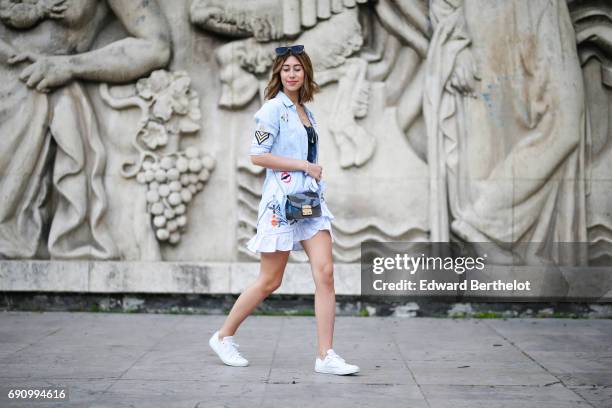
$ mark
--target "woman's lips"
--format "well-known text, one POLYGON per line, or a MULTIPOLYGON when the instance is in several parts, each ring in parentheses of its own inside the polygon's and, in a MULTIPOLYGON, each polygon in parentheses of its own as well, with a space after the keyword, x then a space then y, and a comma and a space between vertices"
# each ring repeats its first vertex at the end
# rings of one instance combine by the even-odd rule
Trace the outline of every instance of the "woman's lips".
POLYGON ((288 81, 286 82, 290 85, 294 85, 298 83, 298 81, 288 81))

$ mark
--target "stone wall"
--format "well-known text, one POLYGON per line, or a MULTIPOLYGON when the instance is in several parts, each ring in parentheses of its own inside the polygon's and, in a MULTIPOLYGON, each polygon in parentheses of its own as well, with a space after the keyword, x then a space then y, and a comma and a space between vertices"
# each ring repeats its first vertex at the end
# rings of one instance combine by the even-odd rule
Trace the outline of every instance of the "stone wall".
MULTIPOLYGON (((502 254, 510 243, 538 242, 531 253, 521 253, 526 263, 535 256, 574 265, 607 265, 612 257, 611 132, 609 124, 611 95, 612 9, 598 1, 529 0, 266 0, 254 2, 235 0, 152 1, 139 5, 118 1, 0 1, 0 195, 0 256, 7 259, 154 262, 257 262, 257 257, 246 250, 245 243, 253 235, 264 172, 251 164, 247 154, 253 130, 253 113, 260 107, 276 45, 303 43, 315 64, 315 77, 322 87, 311 106, 320 128, 321 157, 328 185, 327 201, 334 215, 334 258, 337 263, 358 263, 362 241, 453 241, 498 243, 502 254), (587 254, 555 254, 545 249, 557 242, 589 242, 587 254)), ((290 261, 305 262, 304 252, 294 252, 290 261)))

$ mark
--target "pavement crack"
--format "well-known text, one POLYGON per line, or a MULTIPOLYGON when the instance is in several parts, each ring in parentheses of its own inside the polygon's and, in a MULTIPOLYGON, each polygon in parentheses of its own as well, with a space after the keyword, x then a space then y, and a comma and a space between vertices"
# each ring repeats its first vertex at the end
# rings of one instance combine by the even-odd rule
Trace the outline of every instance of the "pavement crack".
POLYGON ((264 382, 265 384, 263 393, 258 407, 263 407, 264 400, 266 396, 268 385, 270 382, 271 372, 274 365, 276 355, 280 341, 284 328, 285 323, 287 318, 285 317, 281 317, 281 321, 278 335, 276 339, 269 369, 264 382))
POLYGON ((571 392, 577 396, 592 408, 597 408, 587 400, 581 395, 573 390, 573 389, 563 382, 563 380, 549 370, 542 364, 535 359, 521 348, 513 341, 509 338, 500 332, 488 322, 484 322, 488 327, 510 344, 517 350, 541 368, 547 373, 552 376, 558 380, 557 382, 553 382, 549 384, 544 384, 547 386, 558 383, 571 392))
POLYGON ((63 329, 60 327, 48 333, 46 333, 39 338, 32 342, 19 349, 15 350, 9 354, 14 354, 22 351, 40 342, 48 337, 49 337, 61 331, 63 329))
POLYGON ((409 366, 403 354, 402 353, 400 348, 393 334, 393 332, 390 332, 390 335, 397 350, 399 356, 400 356, 403 363, 406 368, 409 372, 421 395, 427 406, 431 408, 431 406, 421 386, 417 381, 415 376, 413 372, 409 366))

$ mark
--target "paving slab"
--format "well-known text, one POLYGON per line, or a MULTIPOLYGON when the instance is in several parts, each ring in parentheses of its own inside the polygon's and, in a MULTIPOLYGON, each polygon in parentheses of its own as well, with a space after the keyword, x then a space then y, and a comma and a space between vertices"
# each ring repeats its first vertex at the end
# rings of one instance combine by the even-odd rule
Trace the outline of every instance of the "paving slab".
POLYGON ((483 407, 487 406, 502 407, 522 407, 529 406, 552 407, 588 407, 589 405, 581 396, 563 386, 562 384, 557 383, 549 386, 494 386, 472 385, 467 386, 459 385, 423 385, 422 389, 431 407, 483 407))
MULTIPOLYGON (((163 407, 215 408, 220 407, 411 407, 444 408, 448 407, 567 408, 581 407, 612 408, 612 320, 540 319, 454 319, 375 317, 337 317, 335 327, 334 349, 348 361, 360 365, 361 373, 350 376, 317 375, 313 370, 316 353, 316 319, 312 317, 249 316, 235 336, 241 351, 250 361, 250 367, 236 368, 223 365, 208 347, 207 340, 225 319, 220 315, 197 315, 43 312, 1 312, 0 317, 0 387, 36 388, 54 386, 68 387, 70 401, 39 403, 31 406, 80 408, 163 407)), ((24 407, 30 405, 0 397, 0 408, 24 407)))

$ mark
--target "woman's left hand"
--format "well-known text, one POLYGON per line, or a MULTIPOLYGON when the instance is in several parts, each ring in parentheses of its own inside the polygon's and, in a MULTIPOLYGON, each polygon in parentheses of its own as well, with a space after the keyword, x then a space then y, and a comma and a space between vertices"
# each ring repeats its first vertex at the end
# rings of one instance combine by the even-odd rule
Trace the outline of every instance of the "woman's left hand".
POLYGON ((318 181, 321 179, 322 175, 322 166, 313 163, 309 163, 308 167, 308 171, 307 173, 318 181))

